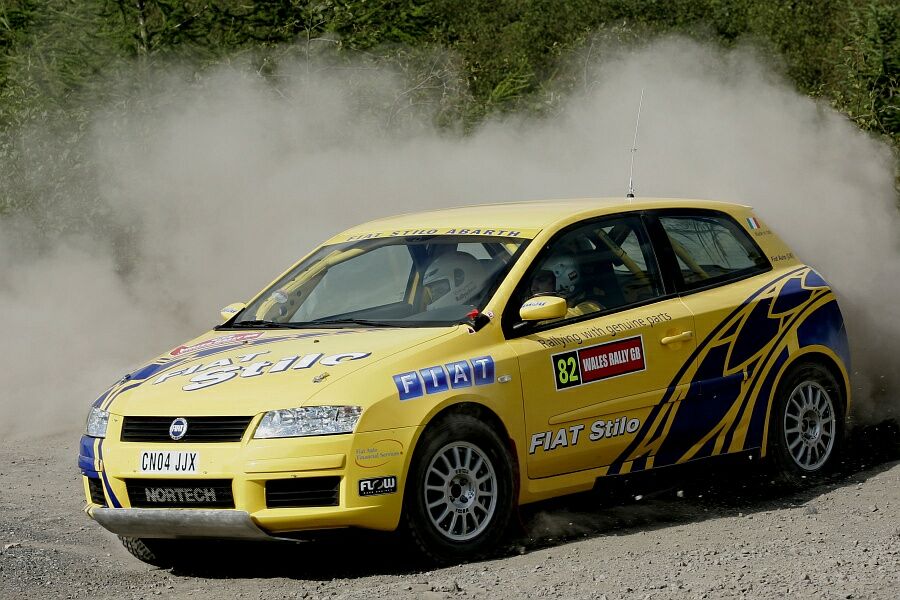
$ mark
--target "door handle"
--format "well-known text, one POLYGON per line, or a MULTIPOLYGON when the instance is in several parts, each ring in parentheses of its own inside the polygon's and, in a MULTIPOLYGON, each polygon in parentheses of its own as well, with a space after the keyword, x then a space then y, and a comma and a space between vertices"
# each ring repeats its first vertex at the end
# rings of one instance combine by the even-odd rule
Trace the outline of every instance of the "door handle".
POLYGON ((662 345, 667 345, 680 342, 689 340, 693 338, 693 331, 685 331, 677 335, 664 337, 659 340, 662 345))

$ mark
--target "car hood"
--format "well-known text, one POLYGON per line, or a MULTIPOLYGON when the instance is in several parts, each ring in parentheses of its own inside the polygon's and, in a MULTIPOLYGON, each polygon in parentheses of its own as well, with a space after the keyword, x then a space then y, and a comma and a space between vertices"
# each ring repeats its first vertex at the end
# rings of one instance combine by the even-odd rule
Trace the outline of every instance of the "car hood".
POLYGON ((273 409, 302 406, 318 395, 316 403, 366 404, 365 398, 329 397, 326 391, 336 382, 359 370, 371 367, 380 360, 451 333, 456 327, 435 328, 343 329, 240 331, 213 331, 174 349, 122 379, 97 401, 96 405, 120 415, 170 416, 214 415, 247 416, 273 409))

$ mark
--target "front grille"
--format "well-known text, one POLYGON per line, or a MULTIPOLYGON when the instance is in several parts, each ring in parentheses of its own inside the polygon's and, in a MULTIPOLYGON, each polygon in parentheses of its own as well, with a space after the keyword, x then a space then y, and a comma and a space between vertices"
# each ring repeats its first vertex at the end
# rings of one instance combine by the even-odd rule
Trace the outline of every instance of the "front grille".
POLYGON ((91 501, 93 503, 105 507, 107 506, 102 484, 101 479, 89 477, 88 480, 88 485, 91 501))
POLYGON ((340 477, 335 476, 315 477, 272 480, 266 482, 266 505, 270 508, 335 506, 339 505, 339 491, 340 477))
POLYGON ((234 508, 234 503, 231 480, 223 479, 189 480, 171 480, 129 479, 125 481, 131 506, 135 508, 234 508))
MULTIPOLYGON (((241 440, 250 422, 253 417, 185 417, 187 424, 186 434, 178 442, 200 443, 213 442, 237 442, 241 440)), ((177 417, 132 417, 124 417, 121 438, 122 442, 174 442, 169 433, 172 423, 177 417)))

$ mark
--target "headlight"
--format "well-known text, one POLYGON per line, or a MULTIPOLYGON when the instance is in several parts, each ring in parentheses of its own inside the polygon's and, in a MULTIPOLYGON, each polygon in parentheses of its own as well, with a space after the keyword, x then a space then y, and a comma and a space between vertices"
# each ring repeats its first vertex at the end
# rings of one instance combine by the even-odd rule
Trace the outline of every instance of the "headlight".
POLYGON ((280 438, 352 433, 362 412, 362 408, 358 406, 316 406, 299 408, 277 410, 266 412, 257 428, 253 438, 280 438))
POLYGON ((101 438, 105 438, 106 434, 109 416, 109 413, 96 407, 92 407, 87 418, 86 429, 86 435, 92 437, 101 438))

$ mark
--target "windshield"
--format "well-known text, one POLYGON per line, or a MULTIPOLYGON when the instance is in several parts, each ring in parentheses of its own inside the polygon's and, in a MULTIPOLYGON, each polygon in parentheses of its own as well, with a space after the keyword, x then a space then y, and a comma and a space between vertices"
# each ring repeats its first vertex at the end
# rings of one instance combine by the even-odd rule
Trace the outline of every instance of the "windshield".
POLYGON ((348 242, 322 247, 268 289, 238 315, 228 327, 303 327, 329 325, 386 326, 432 326, 458 323, 470 318, 473 310, 481 311, 513 262, 527 244, 527 240, 492 237, 441 235, 387 238, 348 242))

